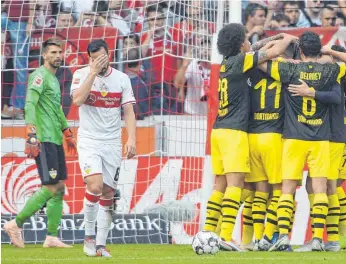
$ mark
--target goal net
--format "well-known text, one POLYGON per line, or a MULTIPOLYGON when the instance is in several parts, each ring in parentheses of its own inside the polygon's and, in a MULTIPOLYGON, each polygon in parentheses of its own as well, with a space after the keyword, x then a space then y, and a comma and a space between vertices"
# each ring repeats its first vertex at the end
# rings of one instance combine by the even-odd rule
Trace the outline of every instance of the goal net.
MULTIPOLYGON (((190 243, 194 234, 200 230, 204 220, 206 203, 212 190, 214 182, 211 167, 208 136, 217 111, 218 62, 213 36, 221 26, 233 18, 227 5, 232 1, 128 0, 38 0, 30 6, 26 0, 6 0, 2 6, 1 27, 1 82, 2 94, 1 163, 2 167, 1 182, 1 207, 2 225, 14 217, 23 207, 28 199, 41 185, 34 160, 25 157, 24 148, 26 139, 23 112, 28 75, 42 64, 40 55, 42 42, 53 36, 59 38, 64 44, 63 66, 56 73, 61 86, 61 103, 70 126, 76 135, 79 124, 78 109, 71 103, 70 88, 74 71, 89 64, 86 46, 93 39, 104 39, 109 46, 111 66, 129 75, 137 102, 135 108, 137 123, 136 141, 138 157, 122 161, 116 197, 116 211, 109 236, 109 243, 190 243)), ((84 240, 83 201, 85 189, 77 157, 67 156, 68 179, 66 185, 63 214, 59 235, 64 242, 80 243, 84 240)), ((305 188, 297 191, 298 206, 292 236, 293 244, 301 244, 308 238, 307 233, 309 207, 305 188)), ((45 238, 47 223, 45 208, 39 211, 24 224, 25 243, 41 243, 45 238)), ((323 44, 340 44, 345 46, 346 34, 345 28, 312 29, 321 35, 323 44)), ((241 231, 241 215, 239 215, 233 236, 239 242, 241 231)), ((292 29, 290 33, 300 35, 305 29, 292 29)), ((9 243, 7 235, 2 231, 2 243, 9 243)), ((126 142, 126 130, 123 123, 122 143, 126 142)), ((278 32, 266 31, 267 37, 278 32)))

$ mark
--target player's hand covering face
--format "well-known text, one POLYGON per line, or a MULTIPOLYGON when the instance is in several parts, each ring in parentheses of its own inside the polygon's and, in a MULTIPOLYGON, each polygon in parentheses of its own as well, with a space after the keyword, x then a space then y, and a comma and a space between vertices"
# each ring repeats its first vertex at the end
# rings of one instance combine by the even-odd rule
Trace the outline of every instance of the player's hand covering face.
POLYGON ((136 154, 136 144, 135 140, 129 138, 125 146, 125 154, 127 159, 129 159, 133 158, 136 154))
POLYGON ((92 53, 90 57, 91 57, 91 63, 90 68, 92 73, 93 72, 100 75, 104 75, 107 71, 109 64, 109 59, 107 54, 103 53, 101 55, 100 51, 98 52, 92 53))

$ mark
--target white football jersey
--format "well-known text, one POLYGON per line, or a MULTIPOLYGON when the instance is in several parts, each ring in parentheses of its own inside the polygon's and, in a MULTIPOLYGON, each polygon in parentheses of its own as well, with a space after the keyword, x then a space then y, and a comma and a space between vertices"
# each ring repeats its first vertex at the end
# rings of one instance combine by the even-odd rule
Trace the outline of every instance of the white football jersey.
POLYGON ((187 82, 187 90, 185 99, 184 104, 184 109, 185 113, 193 115, 202 115, 206 116, 208 112, 208 105, 206 101, 200 101, 201 96, 201 92, 203 88, 204 82, 202 75, 202 70, 208 77, 210 74, 210 70, 199 66, 198 60, 192 60, 188 66, 185 74, 185 78, 187 82))
MULTIPOLYGON (((135 104, 135 99, 129 77, 125 74, 113 68, 109 68, 112 69, 104 76, 97 76, 93 84, 89 95, 86 101, 79 108, 79 116, 80 122, 78 132, 78 137, 82 139, 87 139, 103 141, 107 141, 111 143, 119 143, 121 139, 121 106, 128 104, 135 104)), ((71 95, 75 90, 80 88, 90 73, 90 66, 78 70, 74 73, 71 88, 71 95)))

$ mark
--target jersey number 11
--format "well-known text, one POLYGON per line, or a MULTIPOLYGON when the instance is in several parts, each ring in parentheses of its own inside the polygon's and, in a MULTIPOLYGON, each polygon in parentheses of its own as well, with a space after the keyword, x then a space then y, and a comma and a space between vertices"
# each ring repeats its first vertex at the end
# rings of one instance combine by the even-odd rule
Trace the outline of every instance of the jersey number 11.
POLYGON ((280 107, 280 102, 281 88, 282 86, 280 82, 276 81, 275 81, 271 84, 268 87, 268 83, 267 79, 261 79, 254 87, 254 89, 261 89, 260 100, 260 105, 261 109, 264 109, 266 107, 266 103, 265 98, 266 100, 266 95, 267 89, 271 90, 272 89, 276 89, 274 103, 274 108, 277 109, 280 107))

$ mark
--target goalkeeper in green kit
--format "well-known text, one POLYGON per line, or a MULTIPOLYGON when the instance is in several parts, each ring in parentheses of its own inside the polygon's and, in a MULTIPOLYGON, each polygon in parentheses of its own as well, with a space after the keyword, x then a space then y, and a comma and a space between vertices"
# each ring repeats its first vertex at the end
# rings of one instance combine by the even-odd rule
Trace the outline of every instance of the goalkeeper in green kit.
POLYGON ((72 247, 69 245, 65 244, 58 239, 58 228, 62 217, 64 190, 65 186, 64 182, 67 178, 65 156, 63 146, 63 138, 65 138, 66 143, 69 154, 76 155, 76 144, 71 131, 69 128, 60 103, 61 95, 59 82, 55 75, 62 61, 62 46, 60 40, 51 38, 42 43, 42 54, 44 61, 44 65, 34 71, 29 77, 25 109, 25 115, 27 139, 25 147, 25 154, 30 158, 35 158, 36 163, 40 178, 42 183, 42 187, 34 193, 26 203, 23 209, 15 218, 4 225, 4 229, 9 236, 14 246, 24 248, 24 243, 21 233, 21 229, 26 219, 34 215, 45 203, 47 206, 47 216, 48 220, 47 235, 43 247, 72 247))

